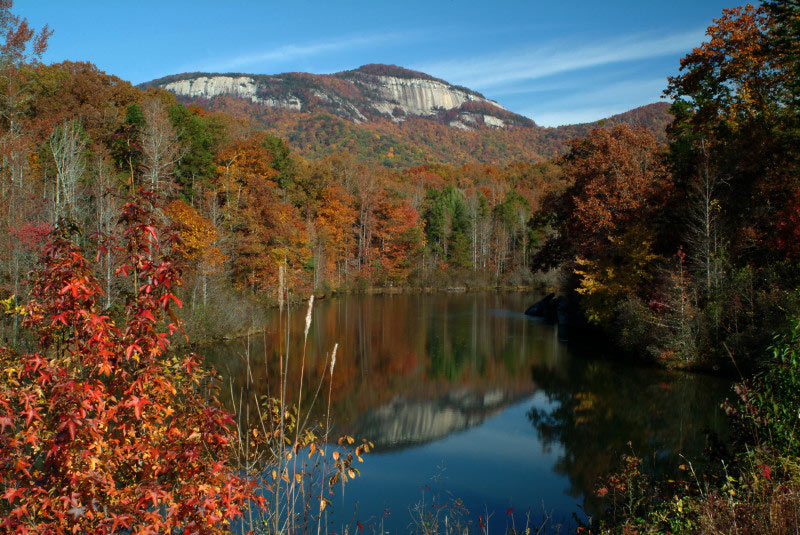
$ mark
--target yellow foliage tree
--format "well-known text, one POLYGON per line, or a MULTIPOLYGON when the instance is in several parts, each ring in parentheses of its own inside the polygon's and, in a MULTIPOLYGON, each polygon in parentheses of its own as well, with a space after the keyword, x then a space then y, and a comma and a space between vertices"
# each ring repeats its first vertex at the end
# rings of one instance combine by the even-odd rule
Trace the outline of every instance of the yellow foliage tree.
POLYGON ((582 303, 588 319, 593 323, 607 326, 614 317, 617 306, 626 297, 633 294, 651 279, 654 265, 659 256, 652 252, 652 238, 643 226, 635 226, 618 237, 609 237, 610 243, 602 255, 595 260, 590 260, 580 257, 575 260, 578 267, 575 272, 582 280, 577 291, 584 296, 582 303))
POLYGON ((179 235, 181 239, 178 248, 179 252, 192 264, 196 266, 201 276, 203 289, 203 305, 207 303, 207 280, 208 276, 221 270, 225 260, 225 256, 217 244, 219 238, 217 230, 211 221, 201 215, 191 206, 180 200, 176 200, 167 205, 164 210, 168 218, 177 226, 179 235))

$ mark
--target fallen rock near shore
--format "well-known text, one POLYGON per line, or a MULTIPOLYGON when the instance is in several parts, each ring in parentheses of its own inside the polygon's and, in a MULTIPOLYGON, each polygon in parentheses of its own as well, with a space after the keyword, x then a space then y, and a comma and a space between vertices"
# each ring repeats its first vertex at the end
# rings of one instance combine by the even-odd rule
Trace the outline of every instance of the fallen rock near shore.
POLYGON ((529 316, 544 319, 549 322, 555 321, 557 309, 557 300, 554 293, 551 293, 546 296, 526 309, 525 314, 529 316))

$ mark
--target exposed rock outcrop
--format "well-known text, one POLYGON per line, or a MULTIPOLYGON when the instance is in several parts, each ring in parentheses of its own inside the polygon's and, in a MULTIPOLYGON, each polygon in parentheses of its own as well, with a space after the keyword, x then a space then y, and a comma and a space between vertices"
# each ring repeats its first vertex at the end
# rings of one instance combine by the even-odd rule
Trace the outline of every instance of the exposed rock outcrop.
POLYGON ((504 110, 499 104, 455 88, 446 83, 433 80, 410 78, 401 78, 390 76, 366 76, 359 77, 359 81, 380 94, 382 98, 371 102, 373 108, 386 115, 392 115, 396 108, 401 109, 405 114, 418 116, 433 115, 442 110, 449 110, 459 107, 466 102, 475 101, 487 103, 504 110))
POLYGON ((557 323, 558 329, 558 336, 560 340, 565 341, 568 339, 570 330, 583 325, 585 321, 575 300, 562 295, 557 297, 552 292, 526 309, 525 314, 532 317, 551 323, 557 323))
POLYGON ((258 93, 258 83, 254 78, 246 76, 211 75, 184 79, 165 83, 158 86, 180 96, 195 98, 212 98, 225 95, 243 98, 262 105, 271 107, 298 110, 302 110, 302 105, 299 99, 292 95, 287 95, 285 99, 261 98, 258 93))
POLYGON ((453 85, 425 74, 394 66, 380 65, 368 65, 355 70, 328 75, 315 75, 303 73, 288 73, 277 75, 219 74, 197 73, 172 76, 149 82, 143 85, 163 88, 185 99, 212 99, 225 96, 245 99, 262 106, 300 111, 323 110, 356 123, 366 122, 372 119, 387 119, 400 123, 411 117, 429 118, 462 130, 470 130, 481 127, 504 128, 515 125, 533 126, 532 121, 508 111, 497 103, 471 90, 453 85))
POLYGON ((555 298, 556 297, 554 293, 550 293, 543 298, 532 305, 525 310, 525 314, 532 317, 543 319, 547 321, 554 321, 556 315, 557 305, 555 298))

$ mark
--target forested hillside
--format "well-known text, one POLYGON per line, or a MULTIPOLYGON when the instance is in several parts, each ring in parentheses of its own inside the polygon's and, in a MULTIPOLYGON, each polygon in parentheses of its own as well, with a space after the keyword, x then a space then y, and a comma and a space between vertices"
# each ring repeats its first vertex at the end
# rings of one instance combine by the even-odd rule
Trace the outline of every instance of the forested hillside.
POLYGON ((625 123, 648 130, 661 140, 665 140, 666 125, 672 120, 667 102, 651 104, 593 123, 547 128, 537 126, 534 121, 505 109, 478 93, 419 72, 392 65, 372 65, 331 75, 296 73, 267 75, 195 73, 170 76, 142 84, 142 88, 164 88, 176 94, 180 102, 249 119, 266 131, 285 140, 303 156, 315 159, 340 152, 354 154, 360 161, 392 168, 401 168, 432 163, 458 165, 477 163, 502 166, 515 161, 543 162, 566 152, 569 139, 587 134, 591 129, 625 123))
MULTIPOLYGON (((571 139, 584 135, 594 128, 622 124, 628 124, 646 129, 663 141, 666 139, 666 127, 671 120, 668 103, 651 104, 598 122, 553 128, 515 126, 502 129, 486 127, 465 131, 425 118, 410 118, 398 124, 384 119, 358 124, 326 112, 310 113, 268 108, 233 97, 218 97, 208 101, 201 101, 204 108, 221 111, 240 117, 247 117, 270 133, 287 140, 291 146, 306 157, 315 158, 346 151, 357 156, 359 160, 392 168, 422 165, 426 163, 460 165, 467 162, 502 166, 515 161, 542 162, 556 157, 565 152, 571 139)), ((195 99, 182 99, 188 103, 195 99)))
MULTIPOLYGON (((530 258, 543 234, 532 221, 544 195, 563 186, 557 164, 520 162, 503 165, 426 165, 398 170, 363 162, 347 151, 307 160, 279 138, 264 132, 259 122, 180 103, 167 90, 141 90, 86 63, 39 64, 33 57, 6 62, 5 97, 10 111, 3 124, 8 166, 4 166, 2 188, 3 233, 2 298, 14 303, 27 293, 27 274, 38 257, 43 238, 58 221, 69 221, 80 230, 82 244, 94 251, 102 251, 100 276, 106 291, 105 306, 114 308, 126 291, 112 271, 114 251, 102 249, 102 238, 116 227, 120 206, 141 187, 155 192, 159 217, 175 226, 184 241, 179 250, 185 261, 184 313, 194 318, 208 318, 206 306, 245 310, 249 301, 273 300, 280 275, 296 294, 381 286, 523 283, 531 280, 530 258)), ((216 330, 232 329, 244 317, 231 312, 229 325, 216 321, 216 330)), ((13 317, 4 322, 4 336, 14 338, 17 326, 13 317)))

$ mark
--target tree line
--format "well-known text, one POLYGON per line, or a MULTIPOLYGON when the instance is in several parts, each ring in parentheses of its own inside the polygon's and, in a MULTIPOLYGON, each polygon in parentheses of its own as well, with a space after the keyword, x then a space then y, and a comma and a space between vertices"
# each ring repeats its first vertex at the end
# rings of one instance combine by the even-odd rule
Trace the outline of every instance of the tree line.
POLYGON ((553 230, 534 261, 538 267, 561 267, 567 292, 572 292, 590 323, 600 327, 631 353, 674 365, 753 368, 774 336, 797 311, 800 190, 798 120, 797 2, 771 2, 764 5, 728 9, 707 29, 706 40, 681 60, 680 74, 669 78, 665 94, 673 100, 667 145, 662 145, 644 131, 619 126, 609 130, 596 130, 574 141, 561 166, 568 187, 562 194, 549 196, 543 213, 553 230))

